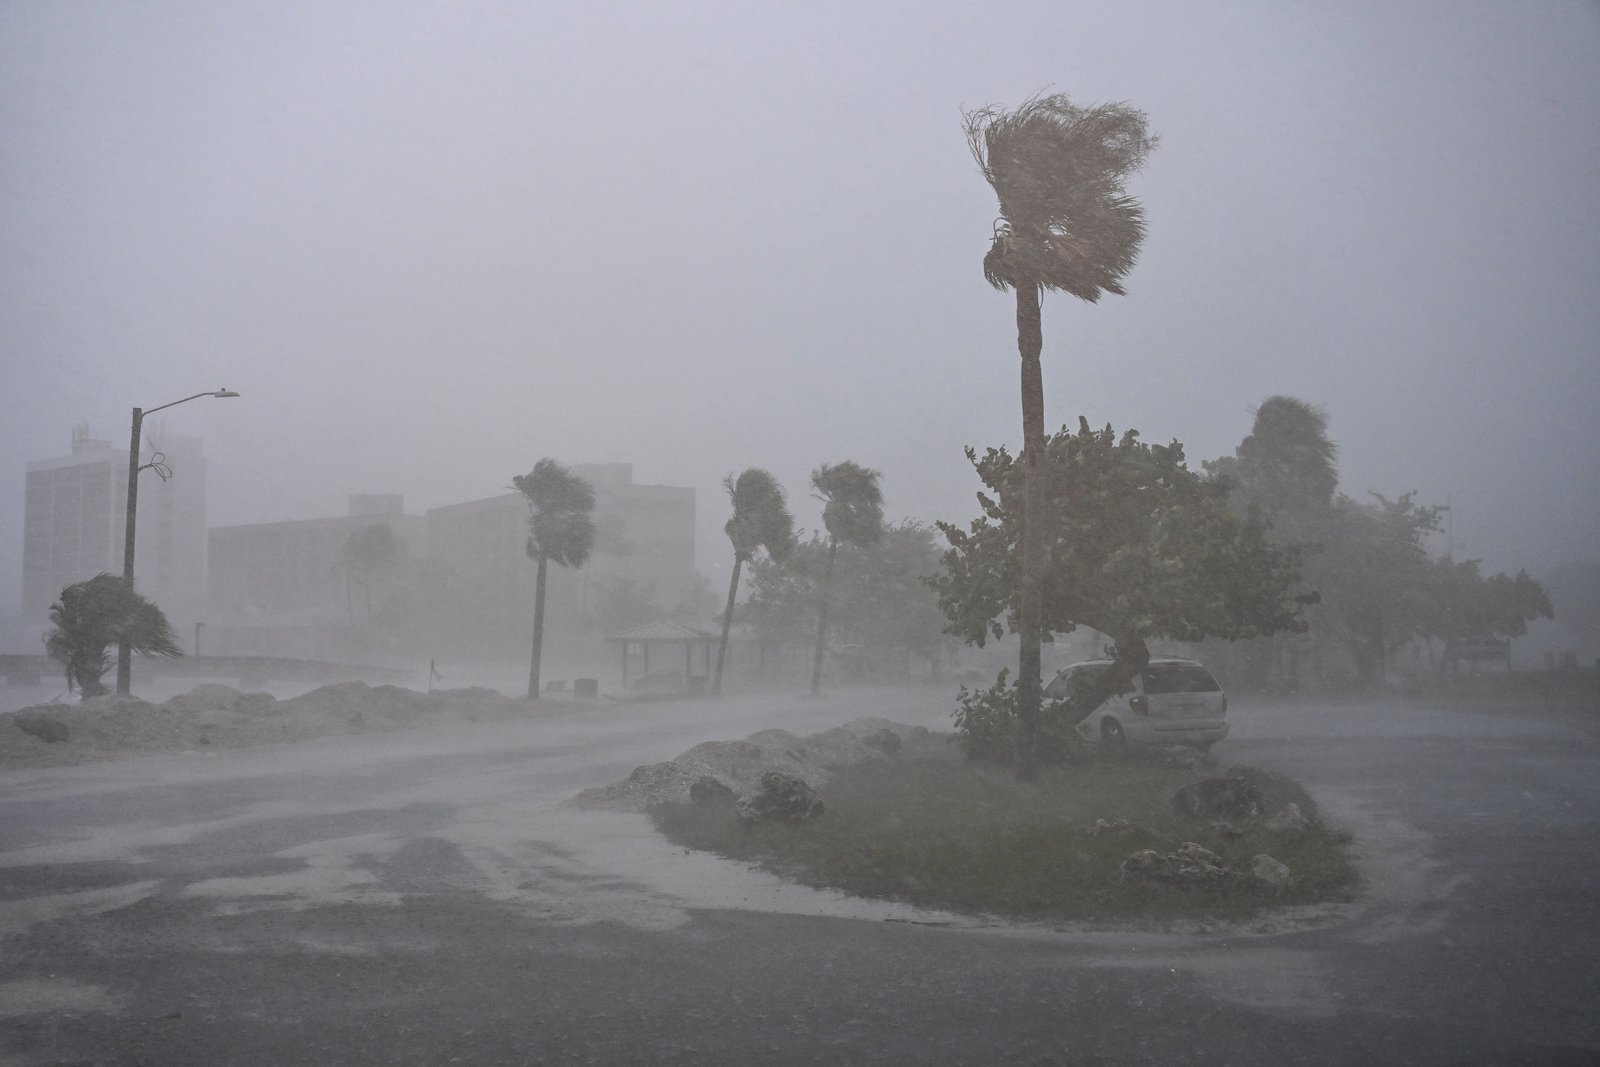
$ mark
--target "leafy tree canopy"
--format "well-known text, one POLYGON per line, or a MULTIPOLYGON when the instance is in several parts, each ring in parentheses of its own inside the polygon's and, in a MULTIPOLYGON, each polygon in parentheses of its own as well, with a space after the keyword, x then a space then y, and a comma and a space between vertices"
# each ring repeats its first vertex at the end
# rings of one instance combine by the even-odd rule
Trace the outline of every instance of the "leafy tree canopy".
MULTIPOLYGON (((1078 433, 1062 430, 1046 442, 1041 513, 1047 563, 1040 588, 1043 632, 1058 635, 1084 624, 1111 637, 1123 676, 1138 672, 1149 657, 1145 642, 1153 637, 1195 642, 1208 636, 1233 639, 1304 629, 1303 609, 1316 595, 1299 593, 1299 550, 1270 543, 1265 524, 1252 515, 1240 517, 1228 509, 1228 484, 1207 479, 1187 469, 1182 444, 1148 445, 1131 429, 1118 438, 1110 426, 1095 431, 1081 418, 1078 433)), ((947 522, 938 524, 949 543, 935 587, 951 633, 977 645, 1004 633, 1003 622, 1016 631, 1022 470, 1019 462, 1004 449, 990 449, 980 459, 972 448, 966 451, 988 491, 977 496, 983 513, 965 530, 947 522)))
MULTIPOLYGON (((909 519, 885 528, 878 543, 858 551, 839 554, 830 611, 832 640, 837 644, 859 646, 869 661, 903 663, 906 653, 936 657, 945 621, 936 597, 925 581, 938 567, 937 533, 933 528, 909 519)), ((816 620, 829 544, 819 535, 799 543, 783 561, 756 560, 751 571, 752 595, 741 616, 768 645, 798 643, 816 620)))
POLYGON ((1320 593, 1320 603, 1307 612, 1312 640, 1301 647, 1279 641, 1237 650, 1235 681, 1265 685, 1272 675, 1284 670, 1289 685, 1297 681, 1300 654, 1315 650, 1318 672, 1323 671, 1321 652, 1337 648, 1347 654, 1358 679, 1369 684, 1380 681, 1392 653, 1419 638, 1455 641, 1471 637, 1520 637, 1530 620, 1550 614, 1550 605, 1541 585, 1525 574, 1482 576, 1477 562, 1431 557, 1428 540, 1439 530, 1442 508, 1418 503, 1414 492, 1392 499, 1377 493, 1362 501, 1337 493, 1337 446, 1327 437, 1327 417, 1321 410, 1299 399, 1275 394, 1256 408, 1254 426, 1233 454, 1203 464, 1217 483, 1234 486, 1234 511, 1243 514, 1257 508, 1272 519, 1271 538, 1279 544, 1296 546, 1303 556, 1302 572, 1306 583, 1320 593))
POLYGON ((1542 585, 1522 570, 1514 578, 1503 573, 1487 576, 1481 575, 1478 560, 1456 560, 1446 557, 1434 561, 1432 568, 1432 609, 1423 624, 1425 633, 1448 642, 1474 638, 1524 636, 1532 619, 1553 617, 1552 605, 1542 585))
POLYGON ((1438 638, 1447 642, 1471 638, 1521 636, 1532 619, 1552 616, 1551 604, 1542 586, 1524 572, 1483 576, 1478 561, 1429 557, 1428 537, 1439 529, 1441 508, 1417 503, 1413 492, 1393 499, 1374 493, 1369 503, 1340 496, 1312 532, 1317 546, 1307 559, 1307 576, 1324 595, 1313 625, 1346 647, 1363 682, 1376 683, 1381 677, 1390 653, 1418 638, 1438 638))
POLYGON ((1388 654, 1418 635, 1433 609, 1433 575, 1426 539, 1439 528, 1440 508, 1416 503, 1414 492, 1393 499, 1374 493, 1371 501, 1363 502, 1341 495, 1308 532, 1316 547, 1307 559, 1306 574, 1322 594, 1322 604, 1313 621, 1318 632, 1332 638, 1347 650, 1361 680, 1371 683, 1381 679, 1388 654))

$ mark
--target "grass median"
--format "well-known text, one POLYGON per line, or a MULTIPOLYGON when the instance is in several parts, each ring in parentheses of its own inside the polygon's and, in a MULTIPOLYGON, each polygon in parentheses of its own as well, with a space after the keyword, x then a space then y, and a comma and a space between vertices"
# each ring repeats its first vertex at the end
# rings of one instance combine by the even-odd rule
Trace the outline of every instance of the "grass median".
POLYGON ((1111 922, 1246 918, 1273 907, 1348 899, 1358 882, 1346 834, 1324 825, 1311 798, 1296 783, 1262 771, 1245 769, 1270 814, 1293 801, 1310 822, 1302 831, 1272 831, 1256 818, 1227 829, 1179 820, 1169 802, 1182 785, 1221 773, 1214 767, 1175 767, 1136 756, 1083 762, 1043 771, 1033 782, 1019 782, 1009 770, 968 763, 944 734, 908 744, 894 757, 840 769, 818 791, 826 806, 822 817, 803 823, 742 823, 731 804, 664 804, 651 813, 659 830, 674 843, 753 863, 804 884, 953 911, 1031 920, 1111 922), (1193 888, 1125 883, 1118 878, 1122 861, 1142 848, 1168 852, 1191 840, 1220 855, 1231 868, 1247 870, 1253 857, 1264 852, 1290 868, 1289 884, 1271 887, 1241 873, 1217 887, 1193 888), (1099 819, 1135 823, 1132 832, 1094 836, 1087 832, 1099 819))

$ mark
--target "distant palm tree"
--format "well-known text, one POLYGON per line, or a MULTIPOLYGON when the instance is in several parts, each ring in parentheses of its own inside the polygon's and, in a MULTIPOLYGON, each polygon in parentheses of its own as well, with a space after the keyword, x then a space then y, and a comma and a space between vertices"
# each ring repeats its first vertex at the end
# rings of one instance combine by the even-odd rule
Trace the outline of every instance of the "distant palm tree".
POLYGON ((555 460, 544 458, 538 461, 530 473, 513 477, 513 486, 525 496, 530 509, 530 529, 526 549, 530 558, 537 561, 536 597, 528 696, 530 700, 539 700, 547 567, 551 560, 564 567, 581 567, 588 559, 594 546, 595 530, 592 514, 595 503, 594 491, 588 483, 555 460))
MULTIPOLYGON (((1337 446, 1327 435, 1327 416, 1322 410, 1298 398, 1274 394, 1256 408, 1252 431, 1237 447, 1231 468, 1242 504, 1258 506, 1272 523, 1276 540, 1321 545, 1329 541, 1338 481, 1337 446)), ((1282 633, 1230 647, 1228 654, 1240 679, 1258 688, 1297 686, 1303 659, 1309 655, 1314 673, 1321 674, 1322 638, 1331 630, 1321 607, 1309 609, 1314 624, 1309 635, 1282 633)), ((1326 557, 1313 550, 1306 572, 1308 580, 1320 585, 1325 579, 1326 557)))
POLYGON ((1104 293, 1123 294, 1121 280, 1134 265, 1145 231, 1142 207, 1123 190, 1126 178, 1142 166, 1155 143, 1142 112, 1119 103, 1080 108, 1059 94, 1034 96, 1011 112, 989 107, 963 113, 970 149, 998 198, 1000 214, 984 264, 985 278, 998 290, 1015 290, 1023 420, 1022 555, 1018 608, 1021 645, 1017 686, 1021 741, 1019 772, 1031 777, 1041 695, 1040 658, 1041 630, 1038 596, 1044 559, 1041 523, 1029 520, 1029 502, 1040 498, 1045 439, 1041 352, 1040 292, 1046 289, 1063 291, 1093 303, 1104 293))
POLYGON ((813 472, 811 482, 816 496, 825 502, 823 521, 829 536, 829 552, 820 595, 818 621, 811 684, 812 695, 820 694, 822 662, 828 617, 828 602, 837 549, 841 541, 859 547, 864 547, 877 543, 883 535, 882 493, 879 484, 880 472, 856 465, 852 460, 833 465, 824 465, 813 472))
POLYGON ((63 666, 70 692, 75 684, 84 699, 109 692, 99 681, 113 661, 107 649, 127 638, 134 653, 175 657, 183 655, 170 625, 161 609, 135 592, 123 577, 104 573, 62 589, 60 600, 48 609, 54 628, 43 637, 48 657, 63 666))
POLYGON ((762 469, 748 468, 736 478, 731 474, 723 481, 734 510, 724 529, 733 544, 735 559, 722 625, 712 691, 719 692, 742 565, 763 549, 774 562, 782 562, 794 547, 795 539, 793 518, 787 508, 784 491, 771 474, 762 469))
POLYGON ((1331 505, 1338 484, 1337 447, 1327 436, 1327 416, 1322 410, 1298 398, 1274 394, 1257 407, 1252 432, 1237 446, 1238 476, 1252 498, 1271 514, 1286 510, 1293 512, 1331 505))
POLYGON ((404 548, 390 527, 380 523, 352 529, 347 536, 341 552, 346 587, 347 607, 354 626, 353 611, 350 600, 350 586, 353 581, 361 585, 364 595, 366 621, 370 625, 372 621, 372 606, 371 587, 375 576, 391 569, 403 556, 404 548))

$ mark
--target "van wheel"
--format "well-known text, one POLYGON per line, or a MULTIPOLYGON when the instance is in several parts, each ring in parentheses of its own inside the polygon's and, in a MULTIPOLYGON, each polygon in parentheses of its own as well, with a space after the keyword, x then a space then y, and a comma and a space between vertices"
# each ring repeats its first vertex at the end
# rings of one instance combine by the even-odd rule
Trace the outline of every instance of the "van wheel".
POLYGON ((1105 718, 1101 724, 1101 743, 1105 751, 1114 755, 1121 755, 1127 752, 1129 743, 1126 735, 1120 723, 1115 718, 1105 718))

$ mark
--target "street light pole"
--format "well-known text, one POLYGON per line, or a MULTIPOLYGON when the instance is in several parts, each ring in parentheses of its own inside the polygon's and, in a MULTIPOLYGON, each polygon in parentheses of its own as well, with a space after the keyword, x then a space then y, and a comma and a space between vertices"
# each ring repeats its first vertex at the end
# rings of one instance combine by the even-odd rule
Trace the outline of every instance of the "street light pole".
MULTIPOLYGON (((133 590, 135 551, 135 523, 137 503, 139 460, 143 413, 141 408, 135 406, 132 410, 132 423, 126 497, 124 558, 123 575, 127 589, 133 590)), ((116 692, 120 695, 128 695, 131 685, 131 643, 128 635, 124 633, 119 641, 118 651, 116 692)))
MULTIPOLYGON (((205 396, 224 398, 237 397, 241 394, 224 389, 215 391, 198 393, 145 411, 137 406, 132 409, 126 508, 123 576, 127 587, 131 592, 134 581, 135 544, 138 474, 141 468, 139 457, 144 415, 205 396)), ((125 632, 119 641, 118 652, 117 694, 128 695, 131 687, 131 638, 125 632)))

